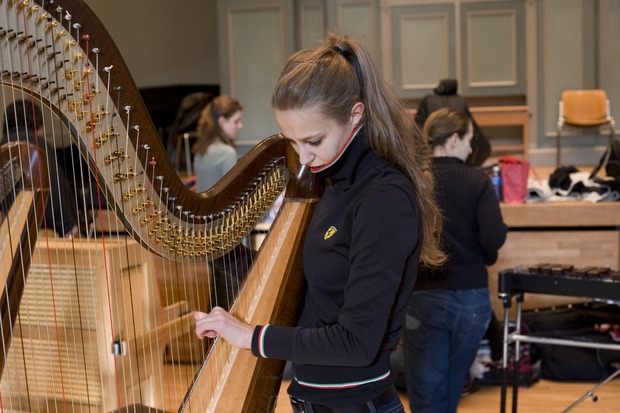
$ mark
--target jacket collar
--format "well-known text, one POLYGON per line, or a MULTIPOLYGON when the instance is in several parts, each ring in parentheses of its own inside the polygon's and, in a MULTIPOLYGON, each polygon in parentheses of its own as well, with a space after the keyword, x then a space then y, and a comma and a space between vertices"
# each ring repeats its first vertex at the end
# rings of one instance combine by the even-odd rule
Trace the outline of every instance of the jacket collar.
POLYGON ((359 167, 362 163, 365 157, 372 152, 368 144, 363 128, 360 128, 353 136, 337 159, 328 167, 315 174, 322 178, 329 178, 334 185, 345 188, 353 184, 359 167))

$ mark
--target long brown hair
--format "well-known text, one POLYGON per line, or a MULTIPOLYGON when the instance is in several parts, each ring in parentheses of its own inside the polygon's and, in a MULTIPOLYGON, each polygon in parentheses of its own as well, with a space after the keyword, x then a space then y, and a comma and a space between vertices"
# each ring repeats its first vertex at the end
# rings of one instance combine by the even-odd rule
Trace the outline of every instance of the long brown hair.
POLYGON ((406 112, 404 102, 392 92, 378 72, 367 50, 359 43, 346 36, 329 34, 325 42, 318 47, 300 51, 289 58, 276 85, 272 98, 272 107, 276 110, 294 110, 316 105, 323 115, 341 123, 345 123, 354 104, 361 101, 365 106, 363 123, 370 147, 379 156, 387 160, 409 178, 415 189, 422 220, 422 238, 421 261, 429 265, 440 265, 445 259, 439 243, 442 222, 440 213, 435 203, 433 179, 429 169, 431 151, 406 112))
POLYGON ((227 95, 221 95, 213 99, 202 111, 197 127, 198 139, 192 148, 193 154, 202 154, 207 152, 210 145, 216 141, 220 141, 230 146, 234 146, 234 139, 226 134, 221 128, 218 121, 221 115, 227 119, 243 109, 239 101, 232 97, 227 95))

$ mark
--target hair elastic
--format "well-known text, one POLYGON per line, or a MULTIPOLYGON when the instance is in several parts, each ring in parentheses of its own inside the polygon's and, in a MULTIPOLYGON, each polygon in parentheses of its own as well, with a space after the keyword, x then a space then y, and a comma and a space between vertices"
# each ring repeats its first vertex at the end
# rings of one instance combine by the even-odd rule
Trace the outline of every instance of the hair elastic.
POLYGON ((343 47, 338 45, 333 45, 331 49, 340 55, 350 64, 353 69, 359 84, 360 92, 363 96, 363 89, 364 83, 362 79, 362 75, 361 66, 358 58, 356 54, 352 50, 347 47, 343 47))

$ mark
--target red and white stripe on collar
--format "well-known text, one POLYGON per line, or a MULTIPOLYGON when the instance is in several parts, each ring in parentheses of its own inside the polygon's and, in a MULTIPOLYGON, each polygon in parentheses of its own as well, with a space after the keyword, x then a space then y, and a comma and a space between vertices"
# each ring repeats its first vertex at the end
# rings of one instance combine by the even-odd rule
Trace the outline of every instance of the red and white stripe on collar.
POLYGON ((361 124, 355 128, 343 146, 333 159, 327 163, 323 165, 315 167, 310 167, 310 171, 313 173, 318 173, 325 170, 337 162, 346 150, 353 140, 353 139, 357 134, 360 129, 361 129, 362 125, 361 124))

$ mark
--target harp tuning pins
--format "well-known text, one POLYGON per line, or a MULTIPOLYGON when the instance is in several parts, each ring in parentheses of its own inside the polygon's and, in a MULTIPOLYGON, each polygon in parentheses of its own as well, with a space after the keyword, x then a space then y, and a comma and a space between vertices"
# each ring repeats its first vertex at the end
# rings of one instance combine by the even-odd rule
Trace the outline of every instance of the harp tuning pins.
POLYGON ((77 44, 75 40, 73 39, 66 41, 64 45, 64 50, 68 50, 69 48, 73 47, 77 44))
POLYGON ((21 0, 23 1, 19 1, 16 5, 17 10, 21 11, 22 9, 26 8, 29 4, 30 3, 29 0, 21 0))
POLYGON ((85 78, 94 73, 94 69, 89 67, 90 68, 88 68, 82 72, 82 78, 85 78))
POLYGON ((36 20, 35 20, 37 24, 39 24, 43 21, 48 19, 49 15, 47 12, 45 12, 37 16, 36 20))
POLYGON ((67 31, 63 29, 59 31, 54 34, 54 40, 56 41, 62 37, 63 37, 67 35, 67 31))
POLYGON ((48 23, 46 24, 45 29, 46 32, 58 26, 58 21, 50 21, 48 18, 48 23))

